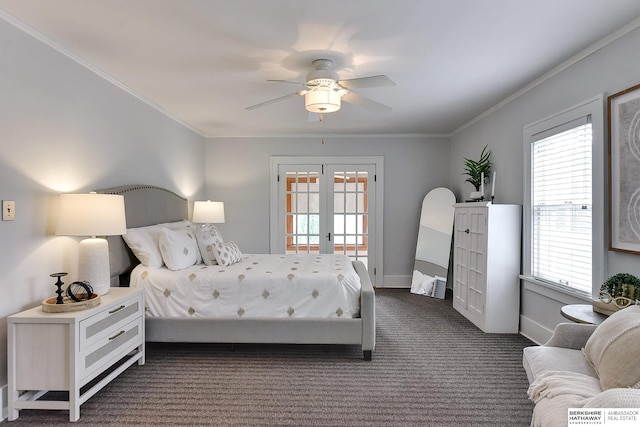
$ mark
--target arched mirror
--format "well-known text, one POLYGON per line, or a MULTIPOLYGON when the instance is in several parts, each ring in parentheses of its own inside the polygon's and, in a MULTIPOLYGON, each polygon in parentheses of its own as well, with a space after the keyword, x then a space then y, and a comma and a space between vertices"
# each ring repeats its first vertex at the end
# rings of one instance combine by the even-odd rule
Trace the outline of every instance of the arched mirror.
POLYGON ((411 292, 443 299, 445 295, 453 229, 455 196, 451 190, 442 187, 431 190, 425 197, 422 204, 417 243, 414 268, 412 279, 411 292))

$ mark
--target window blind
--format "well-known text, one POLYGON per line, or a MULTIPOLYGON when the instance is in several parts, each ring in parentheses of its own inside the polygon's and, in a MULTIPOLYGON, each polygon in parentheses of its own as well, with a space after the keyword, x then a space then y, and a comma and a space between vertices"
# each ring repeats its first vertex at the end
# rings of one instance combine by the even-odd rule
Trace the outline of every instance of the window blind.
POLYGON ((592 194, 592 129, 590 115, 532 136, 532 202, 532 275, 538 279, 559 285, 566 286, 590 294, 592 287, 592 217, 593 213, 592 194))

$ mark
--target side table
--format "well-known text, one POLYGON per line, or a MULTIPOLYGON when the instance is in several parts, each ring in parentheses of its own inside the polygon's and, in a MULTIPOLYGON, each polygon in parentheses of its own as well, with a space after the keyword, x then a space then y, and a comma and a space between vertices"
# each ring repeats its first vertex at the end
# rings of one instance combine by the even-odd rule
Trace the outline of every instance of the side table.
POLYGON ((593 308, 591 304, 569 304, 561 307, 561 312, 562 316, 574 322, 578 323, 599 325, 601 323, 607 318, 607 316, 597 312, 593 311, 593 308))

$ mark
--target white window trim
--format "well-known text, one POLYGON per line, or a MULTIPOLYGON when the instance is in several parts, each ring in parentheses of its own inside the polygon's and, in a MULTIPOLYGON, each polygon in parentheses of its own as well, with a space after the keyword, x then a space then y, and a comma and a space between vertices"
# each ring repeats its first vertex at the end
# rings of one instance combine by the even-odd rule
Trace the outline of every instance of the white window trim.
POLYGON ((533 290, 537 289, 538 293, 549 296, 549 289, 582 299, 589 299, 596 295, 604 280, 606 268, 605 237, 606 224, 605 209, 605 157, 604 96, 598 95, 555 114, 525 126, 523 134, 524 148, 524 164, 525 174, 524 178, 523 229, 523 274, 521 278, 527 282, 528 289, 533 290), (532 261, 531 247, 532 243, 531 238, 532 200, 531 189, 531 136, 545 130, 587 115, 591 115, 593 145, 592 146, 593 172, 592 186, 593 208, 592 241, 592 295, 587 295, 574 289, 558 285, 554 285, 538 280, 531 276, 532 261))

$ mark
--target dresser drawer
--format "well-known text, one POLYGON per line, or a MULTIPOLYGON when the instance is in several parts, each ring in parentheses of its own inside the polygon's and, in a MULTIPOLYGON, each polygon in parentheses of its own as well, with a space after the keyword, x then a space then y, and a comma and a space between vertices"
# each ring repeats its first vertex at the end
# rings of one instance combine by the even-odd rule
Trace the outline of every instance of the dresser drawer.
POLYGON ((125 325, 142 316, 142 302, 141 298, 130 298, 120 302, 120 303, 104 309, 95 315, 81 321, 79 325, 80 334, 79 335, 79 348, 81 352, 90 347, 94 347, 95 343, 113 335, 113 333, 118 331, 125 325))
POLYGON ((105 364, 111 364, 123 357, 143 343, 143 317, 138 317, 131 322, 120 327, 115 330, 109 335, 103 337, 81 352, 80 357, 81 378, 84 380, 90 380, 93 373, 101 371, 105 364))

